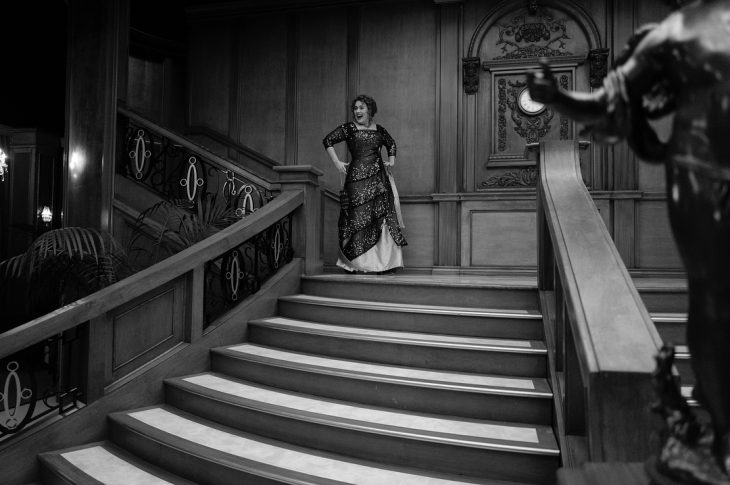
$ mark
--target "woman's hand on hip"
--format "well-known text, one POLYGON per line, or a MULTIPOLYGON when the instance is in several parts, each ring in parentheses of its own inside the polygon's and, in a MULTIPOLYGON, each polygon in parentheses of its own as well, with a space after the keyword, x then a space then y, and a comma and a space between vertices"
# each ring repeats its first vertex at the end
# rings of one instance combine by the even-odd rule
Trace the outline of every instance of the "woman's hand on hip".
POLYGON ((347 168, 348 164, 337 160, 335 163, 336 168, 339 172, 344 174, 347 172, 347 168))

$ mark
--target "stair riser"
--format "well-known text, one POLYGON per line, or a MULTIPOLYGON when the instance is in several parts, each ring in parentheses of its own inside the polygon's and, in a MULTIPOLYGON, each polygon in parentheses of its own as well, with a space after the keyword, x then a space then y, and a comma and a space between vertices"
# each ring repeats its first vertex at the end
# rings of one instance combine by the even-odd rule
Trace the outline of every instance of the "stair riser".
POLYGON ((279 300, 279 316, 322 323, 380 329, 481 337, 525 339, 543 339, 542 321, 538 319, 516 319, 505 317, 478 317, 462 315, 448 315, 359 309, 323 306, 279 300))
POLYGON ((368 432, 363 430, 345 428, 320 422, 311 422, 241 407, 185 392, 171 386, 167 390, 168 402, 181 406, 186 411, 232 427, 237 427, 247 432, 294 444, 345 455, 399 466, 426 467, 430 470, 490 478, 529 481, 535 483, 543 483, 555 473, 558 465, 557 457, 500 452, 476 449, 471 447, 417 440, 368 432))
POLYGON ((688 296, 686 292, 652 291, 643 290, 639 289, 640 295, 649 312, 684 313, 688 312, 688 296))
POLYGON ((45 485, 95 485, 99 482, 89 476, 87 479, 82 478, 81 473, 77 474, 73 479, 64 477, 58 474, 53 470, 48 468, 43 462, 40 469, 42 484, 45 485))
POLYGON ((681 380, 682 385, 694 385, 696 381, 694 372, 691 365, 691 360, 687 357, 683 358, 675 358, 674 363, 679 373, 681 380))
POLYGON ((302 293, 313 295, 348 299, 398 303, 467 307, 474 308, 527 309, 538 310, 537 293, 534 288, 516 289, 480 288, 416 285, 412 285, 394 282, 386 284, 371 283, 355 281, 344 284, 340 281, 330 281, 302 278, 302 293))
POLYGON ((212 353, 212 369, 217 372, 248 381, 287 390, 335 399, 402 410, 499 421, 519 422, 533 424, 550 424, 552 399, 460 391, 407 385, 362 379, 358 379, 323 373, 314 373, 292 368, 273 366, 251 361, 241 361, 212 353))
MULTIPOLYGON (((282 483, 297 483, 318 485, 325 482, 312 479, 295 482, 277 476, 261 476, 254 466, 249 469, 234 466, 229 462, 211 461, 196 453, 164 442, 141 433, 136 430, 110 420, 110 437, 112 441, 150 463, 163 468, 171 472, 200 484, 209 485, 239 485, 243 483, 255 485, 274 485, 282 483)), ((226 460, 226 454, 220 453, 219 456, 226 460)))
POLYGON ((664 321, 655 321, 655 326, 661 337, 664 343, 678 345, 686 345, 686 322, 664 321))
POLYGON ((454 371, 529 377, 544 377, 546 372, 546 356, 542 354, 513 353, 506 351, 497 351, 445 348, 353 339, 293 332, 265 326, 251 325, 249 329, 249 341, 257 344, 300 352, 378 363, 454 371))

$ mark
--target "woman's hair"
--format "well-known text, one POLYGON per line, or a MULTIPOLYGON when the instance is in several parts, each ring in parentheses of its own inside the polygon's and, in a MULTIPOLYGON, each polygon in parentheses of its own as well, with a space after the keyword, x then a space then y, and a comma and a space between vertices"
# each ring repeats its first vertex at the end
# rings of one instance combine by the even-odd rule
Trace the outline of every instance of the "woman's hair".
POLYGON ((370 117, 374 117, 377 111, 377 105, 374 99, 367 95, 361 94, 354 98, 351 104, 351 111, 354 111, 356 102, 359 101, 363 103, 367 106, 370 117))

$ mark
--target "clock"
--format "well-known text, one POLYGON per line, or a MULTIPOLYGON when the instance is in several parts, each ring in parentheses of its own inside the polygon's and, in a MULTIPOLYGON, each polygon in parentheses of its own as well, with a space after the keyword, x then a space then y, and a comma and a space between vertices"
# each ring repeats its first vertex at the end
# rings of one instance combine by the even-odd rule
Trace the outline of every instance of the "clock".
POLYGON ((537 115, 545 109, 545 105, 532 99, 530 96, 528 88, 524 88, 519 94, 517 99, 519 108, 523 112, 528 115, 537 115))

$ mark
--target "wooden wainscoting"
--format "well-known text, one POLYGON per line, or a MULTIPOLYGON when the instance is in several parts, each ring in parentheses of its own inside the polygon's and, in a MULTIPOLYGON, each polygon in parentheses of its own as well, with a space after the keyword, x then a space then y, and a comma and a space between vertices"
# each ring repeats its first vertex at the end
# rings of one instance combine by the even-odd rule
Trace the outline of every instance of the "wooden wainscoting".
POLYGON ((461 266, 474 266, 534 271, 537 264, 536 225, 535 200, 533 192, 522 199, 512 200, 473 200, 463 202, 461 210, 461 266))
POLYGON ((113 382, 118 380, 133 370, 141 368, 145 363, 161 355, 184 340, 184 331, 187 314, 185 303, 186 282, 184 278, 180 278, 160 288, 155 293, 146 295, 107 314, 106 318, 110 321, 110 325, 104 327, 111 329, 105 337, 107 346, 111 348, 112 358, 109 362, 108 372, 113 382))

